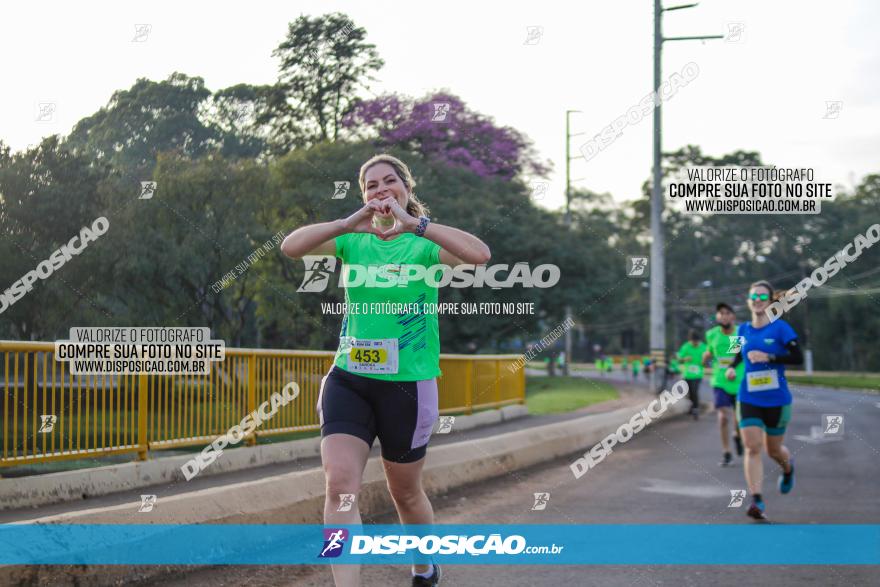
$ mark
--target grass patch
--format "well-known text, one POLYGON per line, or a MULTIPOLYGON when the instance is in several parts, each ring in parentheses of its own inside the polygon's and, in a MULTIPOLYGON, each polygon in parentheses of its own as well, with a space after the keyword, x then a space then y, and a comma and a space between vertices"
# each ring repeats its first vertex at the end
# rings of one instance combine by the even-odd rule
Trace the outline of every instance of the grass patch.
POLYGON ((880 375, 800 375, 789 373, 786 373, 786 379, 791 383, 807 385, 817 385, 833 387, 841 387, 875 391, 880 393, 880 375))
POLYGON ((590 405, 619 398, 618 392, 610 383, 603 381, 593 381, 578 377, 526 377, 526 401, 530 414, 545 414, 570 412, 590 405))

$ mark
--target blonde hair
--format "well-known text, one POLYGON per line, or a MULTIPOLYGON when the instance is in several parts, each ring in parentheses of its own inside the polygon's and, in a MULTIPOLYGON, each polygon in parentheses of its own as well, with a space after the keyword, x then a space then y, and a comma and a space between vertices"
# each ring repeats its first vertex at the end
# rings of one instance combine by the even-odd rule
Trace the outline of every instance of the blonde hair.
POLYGON ((371 158, 361 166, 359 174, 359 185, 365 198, 366 193, 365 180, 365 174, 370 168, 378 164, 383 163, 390 165, 409 191, 409 195, 406 208, 407 213, 414 217, 429 216, 429 211, 426 205, 421 201, 417 197, 413 191, 415 187, 416 183, 409 168, 404 162, 397 158, 387 154, 380 154, 371 158))

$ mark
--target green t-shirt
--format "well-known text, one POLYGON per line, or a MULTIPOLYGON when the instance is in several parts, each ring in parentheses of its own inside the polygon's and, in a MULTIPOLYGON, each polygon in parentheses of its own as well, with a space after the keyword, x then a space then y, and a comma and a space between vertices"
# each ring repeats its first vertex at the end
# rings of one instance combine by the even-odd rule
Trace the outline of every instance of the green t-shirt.
MULTIPOLYGON (((360 276, 360 285, 345 285, 345 298, 347 308, 340 334, 341 341, 334 362, 340 368, 359 375, 390 381, 414 381, 431 379, 441 375, 439 364, 439 327, 436 305, 438 301, 438 289, 427 284, 424 279, 414 280, 411 273, 407 282, 385 287, 369 287, 371 279, 377 284, 390 284, 394 282, 374 270, 385 265, 420 265, 426 268, 440 264, 440 246, 430 240, 407 233, 386 242, 371 234, 361 233, 348 233, 335 238, 336 254, 343 262, 342 270, 347 283, 355 283, 360 276), (360 270, 361 275, 351 268, 350 263, 375 268, 364 284, 365 270, 360 270), (372 312, 369 304, 396 304, 398 308, 376 307, 372 312), (346 343, 351 343, 351 339, 342 337, 354 337, 350 353, 346 343), (396 373, 393 365, 396 346, 396 373)), ((406 274, 393 266, 387 275, 406 274)))
POLYGON ((736 335, 737 329, 735 324, 730 334, 725 334, 719 325, 706 332, 705 337, 713 356, 712 367, 713 373, 711 381, 713 387, 721 388, 729 394, 733 395, 737 394, 743 377, 745 365, 743 360, 736 368, 737 377, 732 381, 728 381, 725 375, 727 369, 737 354, 727 352, 730 347, 730 337, 736 335))
POLYGON ((702 361, 702 355, 708 348, 705 343, 700 343, 695 347, 690 341, 686 341, 681 347, 678 352, 678 356, 682 362, 680 365, 684 379, 702 379, 704 372, 702 361))

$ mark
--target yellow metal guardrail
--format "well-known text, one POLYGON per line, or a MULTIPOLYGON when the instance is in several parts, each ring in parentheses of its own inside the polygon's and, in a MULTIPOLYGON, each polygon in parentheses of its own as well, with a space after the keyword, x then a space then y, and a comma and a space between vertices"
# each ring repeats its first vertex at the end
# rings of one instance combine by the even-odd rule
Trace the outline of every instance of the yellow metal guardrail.
MULTIPOLYGON (((206 445, 227 431, 291 381, 298 383, 301 394, 244 440, 249 445, 256 444, 257 437, 320 429, 316 409, 321 378, 329 371, 334 355, 333 351, 296 351, 226 348, 224 361, 212 363, 210 375, 73 375, 67 372, 67 363, 54 360, 54 342, 0 341, 0 382, 4 387, 0 403, 0 467, 136 452, 139 460, 145 460, 150 450, 206 445)), ((440 358, 443 375, 438 381, 441 414, 468 413, 478 410, 525 402, 525 374, 522 368, 507 369, 518 361, 519 355, 444 355, 440 358)))

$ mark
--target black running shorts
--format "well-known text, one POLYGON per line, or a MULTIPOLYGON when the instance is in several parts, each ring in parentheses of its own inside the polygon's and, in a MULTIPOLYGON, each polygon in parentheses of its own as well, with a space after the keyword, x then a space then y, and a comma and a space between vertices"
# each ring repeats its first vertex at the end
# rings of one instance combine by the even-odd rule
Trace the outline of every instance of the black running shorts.
POLYGON ((439 416, 437 379, 418 381, 386 381, 350 373, 334 365, 328 374, 323 378, 317 404, 322 437, 338 433, 348 434, 363 439, 371 448, 375 438, 379 438, 383 458, 387 461, 405 463, 417 461, 424 457, 433 427, 439 416))
POLYGON ((791 416, 791 404, 781 406, 763 407, 738 401, 736 407, 738 420, 740 428, 755 426, 764 429, 767 435, 774 436, 779 436, 784 435, 786 428, 791 416))

